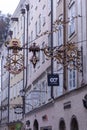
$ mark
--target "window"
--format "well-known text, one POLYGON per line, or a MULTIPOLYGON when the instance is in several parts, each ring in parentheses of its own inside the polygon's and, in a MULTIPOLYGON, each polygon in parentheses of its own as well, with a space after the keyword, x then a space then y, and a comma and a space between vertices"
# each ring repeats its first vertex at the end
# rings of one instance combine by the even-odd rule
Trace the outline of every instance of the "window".
POLYGON ((37 66, 39 69, 40 65, 40 50, 37 55, 38 60, 37 62, 37 66))
MULTIPOLYGON (((45 62, 45 55, 43 51, 42 52, 42 63, 45 62)), ((45 42, 42 43, 42 48, 44 48, 44 46, 45 42)))
POLYGON ((46 95, 46 91, 45 93, 46 89, 46 82, 44 81, 42 81, 41 88, 41 102, 44 103, 45 101, 46 95))
POLYGON ((61 45, 61 39, 62 41, 61 37, 62 35, 61 32, 61 26, 59 26, 58 29, 58 45, 61 45))
POLYGON ((30 35, 28 38, 28 44, 30 47, 30 35))
POLYGON ((72 118, 71 122, 71 126, 70 130, 79 130, 78 123, 75 117, 73 118, 72 118))
POLYGON ((33 41, 33 31, 31 31, 31 41, 33 41))
POLYGON ((30 71, 30 78, 32 74, 32 63, 30 61, 30 65, 29 68, 30 66, 29 71, 30 69, 29 73, 30 71))
POLYGON ((33 103, 34 108, 35 107, 39 105, 39 95, 37 91, 37 88, 35 88, 35 89, 31 95, 32 97, 33 103), (35 92, 35 90, 36 90, 36 91, 35 92))
MULTIPOLYGON (((54 89, 54 97, 57 97, 62 95, 63 93, 63 70, 61 69, 62 70, 58 70, 59 78, 59 86, 56 86, 54 89)), ((59 68, 59 65, 58 66, 59 68)))
POLYGON ((20 38, 21 45, 22 47, 24 43, 24 39, 23 35, 24 37, 23 33, 20 38))
POLYGON ((42 14, 42 26, 44 26, 46 22, 45 11, 45 6, 46 8, 45 4, 43 7, 42 14))
POLYGON ((30 26, 30 11, 29 13, 29 19, 28 22, 30 26))
POLYGON ((37 10, 38 4, 38 0, 36 0, 35 3, 35 10, 37 10))
POLYGON ((16 37, 16 27, 14 27, 14 37, 16 37))
POLYGON ((14 96, 15 99, 17 92, 17 84, 16 84, 11 88, 13 88, 14 96))
POLYGON ((48 46, 51 47, 51 34, 49 34, 48 37, 48 46))
MULTIPOLYGON (((58 46, 61 46, 63 43, 63 26, 64 25, 60 24, 58 26, 58 46)), ((62 14, 60 15, 58 20, 61 21, 63 21, 63 15, 62 14)))
POLYGON ((59 130, 66 130, 65 121, 62 119, 60 122, 59 126, 59 130))
POLYGON ((35 27, 35 36, 36 38, 38 33, 37 26, 37 22, 36 20, 35 27))
POLYGON ((41 31, 41 13, 39 16, 39 34, 41 31))
POLYGON ((19 22, 17 22, 17 33, 19 33, 19 22))
POLYGON ((30 13, 31 21, 33 18, 33 8, 32 10, 33 6, 31 6, 31 10, 30 13))
POLYGON ((47 126, 45 127, 41 127, 41 130, 52 130, 52 127, 51 126, 47 126))
POLYGON ((69 90, 75 89, 76 87, 77 76, 76 75, 76 70, 72 69, 73 70, 68 70, 68 82, 69 90))
POLYGON ((75 14, 75 2, 74 2, 70 5, 69 10, 69 20, 70 18, 69 27, 69 38, 75 31, 75 18, 74 20, 75 14))
POLYGON ((59 2, 62 0, 57 0, 58 5, 59 3, 59 2))
POLYGON ((10 91, 10 99, 14 98, 13 97, 13 90, 11 86, 10 91))
POLYGON ((20 17, 20 22, 19 26, 20 24, 20 29, 22 29, 23 25, 23 19, 24 18, 20 17))
POLYGON ((47 0, 48 4, 48 16, 50 14, 51 10, 51 0, 47 0))
POLYGON ((45 15, 43 13, 42 23, 43 27, 45 25, 46 21, 45 15))

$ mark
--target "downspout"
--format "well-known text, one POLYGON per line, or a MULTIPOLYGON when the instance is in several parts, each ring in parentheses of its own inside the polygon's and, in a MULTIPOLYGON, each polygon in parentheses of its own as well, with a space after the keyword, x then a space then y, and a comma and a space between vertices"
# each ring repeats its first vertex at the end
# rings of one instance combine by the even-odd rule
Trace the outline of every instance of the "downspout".
MULTIPOLYGON (((51 0, 51 50, 53 50, 53 0, 51 0)), ((53 56, 51 58, 51 74, 53 74, 53 56)), ((54 99, 53 90, 53 86, 51 86, 51 98, 54 99)), ((53 51, 51 52, 52 54, 53 55, 53 51)))

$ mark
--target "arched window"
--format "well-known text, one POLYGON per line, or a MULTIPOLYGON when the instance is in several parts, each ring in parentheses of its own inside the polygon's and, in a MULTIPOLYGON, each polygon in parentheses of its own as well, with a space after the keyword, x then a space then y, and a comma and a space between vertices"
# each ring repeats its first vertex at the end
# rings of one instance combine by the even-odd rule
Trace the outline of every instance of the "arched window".
POLYGON ((79 130, 78 125, 78 124, 77 120, 74 116, 71 121, 71 129, 69 130, 79 130))
POLYGON ((63 119, 62 119, 59 124, 59 130, 66 130, 65 123, 63 119))
POLYGON ((39 130, 38 126, 39 127, 38 125, 38 121, 35 119, 33 126, 33 130, 39 130))

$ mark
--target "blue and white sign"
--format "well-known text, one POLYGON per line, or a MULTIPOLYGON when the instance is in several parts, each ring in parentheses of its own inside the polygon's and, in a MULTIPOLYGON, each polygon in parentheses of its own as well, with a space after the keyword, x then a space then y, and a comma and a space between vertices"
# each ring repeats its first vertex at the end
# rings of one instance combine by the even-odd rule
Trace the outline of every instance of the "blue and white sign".
POLYGON ((48 77, 48 86, 59 86, 59 75, 57 74, 48 74, 47 79, 48 77))

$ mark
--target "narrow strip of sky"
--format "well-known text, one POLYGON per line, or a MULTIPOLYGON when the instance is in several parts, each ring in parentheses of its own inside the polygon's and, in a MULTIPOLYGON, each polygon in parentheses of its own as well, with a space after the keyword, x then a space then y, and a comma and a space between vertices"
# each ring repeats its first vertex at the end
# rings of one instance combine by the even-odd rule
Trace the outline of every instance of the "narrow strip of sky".
POLYGON ((12 14, 13 14, 20 0, 0 0, 0 11, 4 14, 9 14, 7 13, 12 14))

